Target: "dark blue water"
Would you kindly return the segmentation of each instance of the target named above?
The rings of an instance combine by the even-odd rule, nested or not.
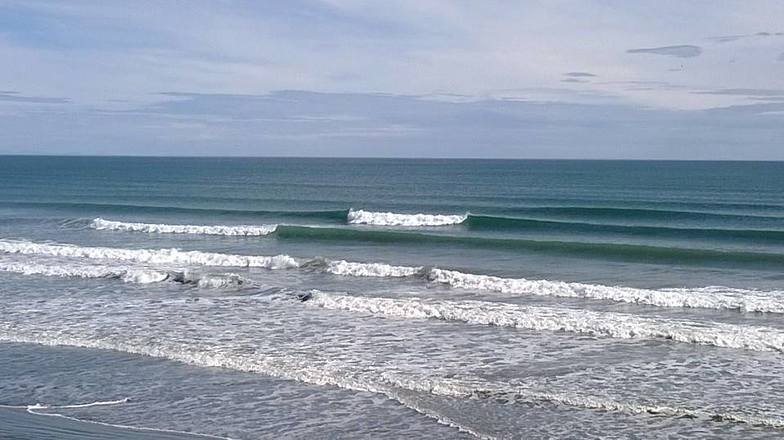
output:
[[[776,436],[784,424],[783,383],[777,379],[784,343],[784,162],[505,161],[455,160],[109,158],[1,156],[0,161],[0,325],[1,355],[30,351],[18,367],[34,379],[29,388],[7,392],[22,372],[0,381],[0,404],[23,406],[41,402],[59,406],[131,398],[129,402],[93,407],[76,419],[249,439],[286,432],[271,419],[249,417],[257,403],[230,407],[240,397],[233,391],[187,385],[180,396],[159,395],[129,411],[143,387],[113,387],[98,380],[88,393],[79,376],[60,378],[68,392],[39,395],[35,391],[56,381],[44,372],[61,357],[85,356],[84,371],[117,374],[123,363],[154,359],[165,384],[193,374],[245,383],[254,403],[265,393],[283,393],[269,404],[279,410],[296,405],[313,417],[326,411],[310,400],[337,405],[348,399],[354,407],[398,427],[388,435],[422,437],[463,434],[478,437],[627,436],[655,427],[662,436]],[[315,424],[298,418],[283,425],[298,436],[319,435]],[[186,398],[190,410],[155,418],[149,414]],[[220,428],[199,413],[221,402]],[[339,426],[346,421],[331,412],[322,422]],[[392,400],[383,409],[361,393]],[[358,426],[354,437],[383,435]],[[18,433],[29,419],[13,418]],[[48,345],[80,347],[58,352]],[[536,420],[536,430],[519,420]]]

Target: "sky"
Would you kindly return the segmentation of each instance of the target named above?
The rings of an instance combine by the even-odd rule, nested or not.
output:
[[[183,156],[301,156],[784,160],[784,3],[780,1],[670,1],[631,2],[618,0],[476,1],[389,0],[190,1],[82,1],[0,0],[0,154],[170,155]]]

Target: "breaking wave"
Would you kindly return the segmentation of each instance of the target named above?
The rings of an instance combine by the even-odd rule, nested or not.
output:
[[[491,291],[508,294],[527,294],[541,296],[594,299],[664,307],[677,307],[739,310],[743,312],[759,312],[784,313],[784,292],[761,292],[743,289],[735,289],[723,287],[681,288],[656,290],[543,280],[512,279],[485,275],[466,274],[461,272],[434,268],[428,272],[428,279],[434,282],[445,284],[455,288]]]
[[[97,230],[108,230],[132,232],[161,233],[186,234],[214,235],[231,236],[263,236],[271,234],[277,229],[277,225],[262,225],[258,226],[244,225],[226,226],[228,225],[182,225],[160,224],[125,222],[107,220],[100,218],[96,218],[91,222],[90,226]]]
[[[378,316],[412,319],[432,319],[542,331],[558,331],[624,339],[664,339],[678,342],[757,351],[784,351],[784,332],[773,328],[743,326],[712,322],[705,323],[655,318],[647,318],[629,314],[522,305],[482,301],[455,301],[370,297],[328,293],[315,290],[302,299],[307,303],[328,309],[372,314]]]
[[[144,284],[162,282],[170,278],[170,274],[166,271],[151,269],[123,267],[118,266],[84,265],[50,264],[11,262],[0,262],[0,271],[29,275],[36,275],[57,277],[117,279],[131,283]]]
[[[347,215],[347,222],[350,224],[361,224],[381,226],[443,226],[460,224],[468,218],[468,214],[460,215],[453,215],[415,214],[404,214],[389,212],[376,212],[361,210],[356,210],[350,209]]]
[[[16,254],[85,258],[96,259],[130,261],[146,264],[169,264],[215,266],[240,267],[257,267],[271,269],[280,269],[295,268],[300,266],[299,262],[289,255],[264,256],[254,256],[227,254],[197,251],[184,251],[177,249],[130,249],[99,247],[83,247],[71,245],[55,244],[45,244],[26,241],[8,240],[0,240],[0,252]]]
[[[662,307],[699,308],[764,313],[784,313],[784,291],[762,291],[715,286],[698,288],[647,289],[617,286],[519,278],[506,278],[419,266],[400,266],[381,263],[369,263],[322,259],[298,260],[288,255],[266,256],[240,255],[171,249],[132,249],[97,247],[82,247],[65,244],[36,243],[27,241],[0,240],[0,252],[14,254],[127,261],[149,265],[160,265],[238,267],[256,267],[272,269],[302,268],[341,276],[390,278],[421,277],[433,283],[442,284],[455,288],[499,293],[511,295],[530,295],[597,300]],[[236,274],[193,277],[197,271],[175,270],[145,267],[98,265],[48,264],[0,261],[0,270],[31,275],[94,278],[113,278],[136,283],[154,283],[168,280],[211,287],[235,286],[248,283]]]
[[[342,259],[337,261],[327,261],[323,271],[337,275],[360,277],[388,277],[392,278],[409,277],[422,274],[424,270],[424,267],[396,266],[380,263],[369,263],[349,262]]]
[[[210,288],[217,289],[224,288],[241,287],[252,283],[238,274],[228,273],[212,274],[189,270],[178,270],[141,267],[76,264],[64,262],[53,263],[27,262],[14,262],[0,261],[0,271],[28,275],[34,275],[69,278],[104,279],[114,279],[133,284],[148,284],[166,282],[172,282],[196,286],[200,288]]]

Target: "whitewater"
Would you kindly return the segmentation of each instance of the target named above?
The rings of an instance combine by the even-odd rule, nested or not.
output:
[[[784,313],[784,291],[762,291],[714,286],[694,288],[673,288],[656,290],[544,280],[513,279],[479,274],[473,274],[433,267],[392,265],[384,263],[358,262],[317,258],[305,259],[282,255],[272,256],[242,255],[170,249],[134,249],[95,247],[83,247],[67,244],[37,243],[26,241],[0,240],[0,253],[77,258],[107,261],[129,261],[152,265],[188,265],[192,267],[255,267],[269,269],[290,269],[317,270],[335,275],[351,277],[400,278],[418,277],[435,284],[444,284],[457,289],[493,292],[509,296],[529,295],[600,300],[660,307],[674,307],[736,310],[742,312]],[[0,271],[52,276],[96,278],[118,278],[128,282],[153,283],[173,278],[172,271],[143,268],[113,267],[104,265],[76,266],[69,262],[65,266],[0,262]],[[184,269],[175,272],[184,273]]]

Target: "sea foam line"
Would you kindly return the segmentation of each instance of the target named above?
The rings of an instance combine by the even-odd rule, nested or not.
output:
[[[277,225],[261,225],[257,226],[249,225],[195,225],[161,224],[126,222],[107,220],[100,218],[96,218],[90,223],[90,227],[97,230],[108,230],[132,232],[161,233],[184,234],[216,235],[229,236],[264,236],[274,233],[277,229]]]
[[[526,329],[537,331],[559,331],[625,339],[664,339],[678,342],[757,351],[784,351],[784,332],[770,327],[759,327],[743,326],[713,322],[707,323],[644,317],[629,314],[560,308],[521,305],[482,301],[459,301],[427,300],[415,298],[389,298],[358,296],[328,293],[315,290],[303,299],[306,303],[328,309],[372,314],[378,316],[408,319],[430,319]]]
[[[53,277],[94,279],[116,279],[127,283],[142,284],[160,283],[166,281],[197,286],[201,288],[211,288],[215,289],[237,287],[253,284],[250,280],[246,279],[238,274],[229,272],[216,274],[183,269],[157,269],[142,267],[94,265],[90,264],[76,264],[68,262],[50,262],[42,263],[34,261],[18,262],[0,261],[0,271],[28,275],[37,275]]]
[[[601,300],[661,307],[674,307],[736,310],[743,312],[774,313],[784,313],[784,292],[776,291],[763,292],[754,290],[729,288],[717,286],[697,288],[645,289],[626,287],[544,280],[530,280],[522,278],[505,278],[487,275],[480,275],[436,268],[428,269],[422,266],[398,266],[381,263],[364,263],[335,260],[326,262],[323,271],[337,275],[359,277],[384,277],[395,278],[425,276],[430,282],[444,284],[454,288],[492,292],[514,295],[530,295]]]
[[[144,284],[162,282],[170,278],[170,273],[162,270],[116,266],[94,265],[43,264],[34,262],[10,262],[0,261],[0,271],[29,275],[38,275],[56,277],[85,278],[118,279],[130,283]]]
[[[455,288],[481,290],[510,294],[528,294],[542,296],[594,299],[664,307],[675,307],[721,309],[732,309],[744,312],[757,312],[784,313],[784,292],[773,291],[764,293],[752,290],[717,287],[662,289],[656,290],[543,280],[535,280],[506,278],[484,275],[469,274],[456,271],[434,268],[428,272],[428,278],[433,282],[445,284]]]
[[[577,393],[544,391],[529,385],[512,385],[479,380],[466,380],[433,376],[420,377],[408,374],[372,370],[356,372],[347,366],[318,366],[297,358],[274,356],[264,356],[260,358],[244,358],[242,354],[234,356],[221,352],[189,349],[183,346],[168,347],[100,340],[96,338],[74,338],[50,333],[20,335],[9,331],[0,323],[0,342],[29,343],[50,346],[69,346],[119,351],[175,361],[196,366],[226,368],[317,385],[334,386],[349,390],[370,392],[384,395],[420,413],[483,439],[490,439],[494,437],[427,410],[401,394],[400,390],[427,393],[439,396],[468,399],[503,399],[510,403],[546,402],[584,409],[628,413],[701,419],[705,421],[741,423],[776,429],[784,429],[784,419],[739,412],[713,412],[709,410],[630,402],[581,395]]]
[[[58,413],[44,412],[40,410],[57,409],[70,409],[115,405],[126,403],[130,401],[129,397],[124,399],[113,401],[101,401],[83,404],[55,406],[41,405],[43,404],[28,405],[26,409],[28,413],[39,416],[54,417],[65,419],[82,423],[87,423],[96,425],[141,432],[155,432],[186,435],[190,437],[205,438],[225,440],[234,440],[226,437],[161,428],[154,428],[139,426],[116,424],[91,420],[87,420]]]
[[[98,406],[109,406],[121,404],[129,402],[131,400],[128,398],[124,398],[122,399],[106,401],[98,401],[87,403],[81,404],[59,405],[48,405],[39,403],[32,405],[28,405],[26,408],[29,410],[52,409],[69,409],[86,408]]]
[[[299,262],[289,255],[265,256],[252,256],[227,254],[197,251],[184,251],[177,249],[131,249],[100,247],[83,247],[71,245],[34,243],[28,241],[0,240],[0,252],[15,254],[56,256],[110,260],[132,261],[145,264],[169,264],[215,266],[240,267],[257,267],[271,269],[280,269],[295,268],[300,266]]]
[[[103,340],[94,337],[83,338],[45,333],[37,335],[20,335],[10,330],[10,325],[0,322],[0,342],[24,343],[48,346],[67,346],[118,351],[174,361],[196,366],[226,368],[239,371],[250,372],[314,385],[333,386],[344,389],[374,393],[384,395],[421,414],[435,420],[440,423],[471,434],[481,439],[494,440],[493,436],[485,434],[473,428],[429,410],[412,401],[401,396],[396,388],[388,383],[377,380],[378,374],[369,372],[355,372],[349,367],[343,368],[331,366],[325,367],[287,356],[265,356],[258,358],[233,357],[224,353],[207,351],[193,350],[183,344],[170,347],[120,342],[116,340]],[[142,428],[130,426],[105,424],[105,425],[145,431],[166,431],[150,428]],[[58,414],[39,413],[42,414],[69,418]]]
[[[404,214],[389,212],[378,212],[350,209],[347,215],[347,222],[350,224],[361,224],[383,226],[441,226],[454,225],[462,223],[468,218],[468,214],[460,215],[451,215],[429,214],[417,213],[419,214]]]

